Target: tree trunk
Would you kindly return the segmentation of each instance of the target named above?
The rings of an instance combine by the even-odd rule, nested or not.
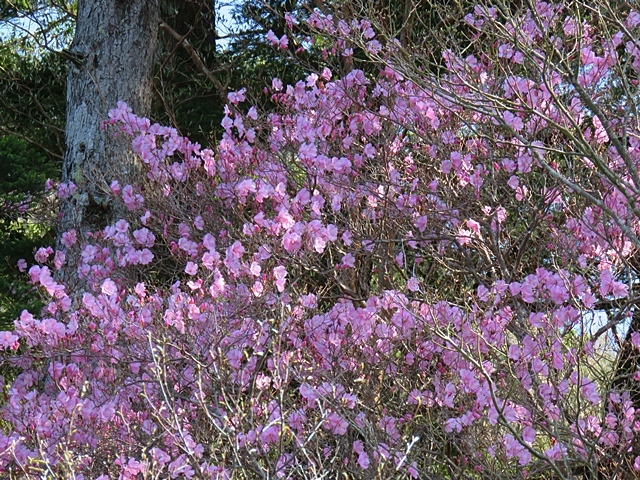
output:
[[[633,314],[624,342],[618,352],[611,390],[619,392],[629,392],[631,400],[635,409],[640,409],[640,387],[639,383],[634,377],[640,366],[640,353],[634,345],[632,341],[632,336],[640,332],[640,311],[636,310]]]
[[[76,183],[77,192],[62,204],[60,233],[75,229],[80,239],[89,231],[97,231],[113,220],[117,213],[104,194],[107,179],[116,172],[126,175],[133,173],[133,164],[126,142],[114,138],[113,134],[102,129],[102,124],[108,117],[108,111],[119,101],[125,101],[139,115],[148,115],[151,102],[154,60],[156,48],[159,18],[158,0],[79,0],[75,37],[68,53],[71,59],[67,79],[66,148],[63,160],[62,181]],[[68,254],[67,263],[61,271],[60,277],[67,282],[76,278],[77,263]]]

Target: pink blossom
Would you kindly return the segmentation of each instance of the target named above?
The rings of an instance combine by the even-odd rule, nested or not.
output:
[[[281,227],[285,229],[290,229],[295,225],[295,221],[293,217],[287,209],[281,208],[278,213],[274,220]]]
[[[0,334],[0,349],[6,349],[17,350],[19,346],[19,337],[11,332],[6,331],[2,331]]]
[[[623,298],[627,296],[628,294],[628,285],[618,281],[615,281],[612,286],[611,293],[614,299],[615,298]]]
[[[277,442],[279,438],[281,429],[280,425],[269,425],[264,428],[261,432],[259,436],[260,441],[265,445],[268,445]]]
[[[302,160],[312,160],[316,158],[317,154],[317,148],[315,144],[311,143],[303,143],[299,148],[299,155]]]
[[[376,150],[371,143],[367,143],[364,148],[363,152],[368,158],[372,158],[375,156],[376,152]]]
[[[309,295],[304,295],[300,297],[301,303],[305,308],[316,308],[317,304],[317,300],[316,296],[312,294],[307,294]]]
[[[367,470],[370,465],[370,460],[368,454],[367,454],[363,444],[360,440],[356,440],[353,444],[353,450],[358,456],[358,464],[362,470]]]
[[[117,289],[116,285],[111,279],[107,278],[102,283],[101,288],[101,292],[106,295],[111,296],[115,295],[117,293]]]
[[[110,185],[110,189],[115,195],[119,195],[121,192],[121,187],[118,181],[117,180],[113,180]]]
[[[479,237],[481,236],[480,229],[480,225],[477,221],[470,219],[466,222],[467,227],[477,236]]]
[[[636,11],[635,10],[631,10],[628,15],[625,21],[626,28],[633,29],[639,25],[640,25],[640,14]]]
[[[416,292],[420,290],[420,285],[418,279],[414,277],[411,277],[407,282],[407,289],[413,292]]]
[[[65,199],[69,198],[75,194],[76,189],[76,185],[72,182],[66,183],[59,183],[57,192],[59,199]]]
[[[302,243],[302,239],[298,233],[292,231],[288,231],[282,238],[282,245],[287,251],[292,253],[298,251],[301,247]]]
[[[264,285],[261,281],[257,280],[256,280],[251,288],[252,293],[257,297],[261,297],[264,293],[265,290]]]
[[[370,40],[372,41],[367,42],[366,47],[367,51],[372,54],[378,54],[382,49],[382,44],[377,40]]]
[[[289,43],[287,35],[285,34],[286,35],[282,35],[282,36],[278,41],[279,48],[282,50],[286,50],[288,46]]]
[[[523,429],[522,437],[524,441],[532,445],[535,440],[536,436],[536,431],[532,427],[528,426]]]
[[[463,390],[468,393],[474,393],[478,391],[480,387],[480,383],[477,379],[473,372],[466,369],[460,369],[460,379],[462,386]]]
[[[221,122],[221,126],[226,130],[229,131],[233,125],[233,121],[231,119],[228,115],[225,115],[222,120]]]
[[[605,143],[609,141],[609,137],[604,128],[598,116],[594,116],[592,121],[595,129],[595,136],[596,142],[600,144]]]
[[[194,242],[187,239],[183,237],[179,239],[177,243],[179,248],[187,253],[192,256],[197,254],[197,244]]]
[[[151,251],[146,248],[140,251],[140,256],[138,260],[139,264],[144,265],[148,265],[153,260],[154,256],[154,255]]]
[[[304,398],[310,407],[314,407],[319,397],[316,391],[309,384],[303,383],[299,388],[300,395]]]
[[[514,172],[516,168],[516,164],[513,160],[506,158],[505,157],[502,161],[502,165],[505,170],[509,173],[510,173]],[[511,187],[515,189],[518,186],[516,185]]]
[[[198,265],[193,262],[188,262],[184,270],[187,274],[192,276],[196,274],[198,269]]]
[[[637,440],[640,425],[626,387],[606,395],[611,407],[598,416],[599,385],[612,382],[595,361],[601,352],[585,325],[598,302],[629,296],[633,284],[625,270],[636,250],[630,233],[640,232],[640,222],[632,212],[637,189],[628,162],[640,163],[640,140],[634,120],[617,113],[602,79],[616,81],[622,53],[630,69],[640,71],[640,49],[628,35],[637,33],[640,15],[628,14],[629,32],[606,32],[558,4],[544,2],[512,12],[478,5],[465,17],[475,39],[493,47],[472,55],[444,50],[439,88],[431,88],[433,72],[384,63],[379,71],[358,69],[371,56],[394,60],[404,46],[375,32],[371,22],[309,11],[310,38],[301,30],[266,34],[267,46],[325,51],[318,64],[336,65],[336,70],[311,71],[286,87],[277,77],[263,92],[273,107],[263,114],[247,105],[245,89],[229,93],[214,149],[205,149],[181,136],[175,128],[152,124],[120,102],[104,125],[119,131],[140,159],[140,184],[111,183],[111,193],[129,210],[147,207],[97,231],[62,236],[65,255],[45,247],[35,254],[40,263],[28,269],[31,283],[51,296],[37,318],[23,311],[13,331],[0,333],[0,346],[16,375],[0,381],[5,397],[0,414],[12,427],[0,435],[0,469],[26,475],[20,465],[55,466],[72,457],[79,478],[105,468],[117,476],[233,477],[217,460],[241,469],[260,467],[274,477],[321,474],[339,464],[344,471],[392,472],[416,478],[430,473],[417,471],[422,444],[413,439],[429,416],[442,419],[443,429],[459,437],[458,474],[474,477],[505,470],[525,473],[535,451],[554,463],[597,462],[610,451],[624,451]],[[531,68],[550,40],[557,51],[581,64],[577,88],[570,87],[558,68]],[[51,267],[73,267],[79,282],[69,286],[57,283]],[[487,441],[485,456],[465,440],[477,421]],[[207,432],[230,437],[205,455]],[[622,153],[615,148],[606,130],[627,139]],[[356,282],[357,295],[341,295],[339,285]],[[598,108],[582,106],[580,84]],[[640,333],[630,332],[631,346],[640,348]],[[61,196],[75,195],[70,184],[60,186]],[[568,132],[579,133],[581,154]],[[139,439],[157,439],[145,451]],[[377,409],[366,403],[385,397]],[[113,459],[111,467],[101,465],[105,455]],[[312,452],[313,462],[295,452]],[[77,444],[96,455],[85,457]],[[284,17],[289,30],[295,19]]]
[[[154,244],[155,240],[155,236],[146,228],[142,228],[132,232],[133,236],[138,243],[146,246],[151,248]]]
[[[227,94],[227,97],[230,102],[236,105],[245,101],[245,98],[246,88],[242,88],[241,90],[235,92],[231,92]],[[272,34],[274,33],[270,31],[271,35]]]
[[[74,229],[67,232],[64,232],[61,236],[61,241],[64,246],[68,248],[72,247],[76,242],[77,241],[77,237],[76,230]]]
[[[216,242],[215,237],[209,233],[207,233],[203,238],[202,242],[204,247],[208,249],[211,252],[215,251],[216,246]]]
[[[278,291],[282,293],[284,291],[284,287],[286,280],[287,272],[285,266],[276,266],[273,270],[275,281]]]
[[[44,334],[59,338],[64,337],[65,333],[65,326],[61,323],[52,318],[43,319],[40,323],[39,328]]]
[[[530,154],[522,154],[524,155],[520,155],[517,159],[518,171],[521,173],[530,173],[533,162],[533,159]]]
[[[126,220],[120,219],[115,224],[115,228],[116,232],[121,233],[126,233],[129,229],[129,224]]]
[[[456,392],[456,388],[454,384],[450,383],[448,383],[445,388],[445,394],[443,398],[443,404],[450,408],[454,408],[453,400],[454,400]]]
[[[53,253],[53,249],[50,247],[42,247],[37,250],[37,251],[35,255],[35,258],[37,262],[42,263],[46,262],[49,256]]]
[[[355,258],[351,253],[347,253],[349,254],[344,255],[341,262],[340,266],[344,268],[353,268],[355,265]]]
[[[176,478],[180,476],[184,476],[185,478],[190,479],[194,477],[196,473],[189,463],[188,457],[184,453],[168,465],[168,471],[172,478]]]
[[[247,117],[253,120],[257,120],[258,118],[258,113],[256,107],[252,106],[247,113]]]
[[[598,388],[595,382],[588,379],[584,379],[582,385],[582,395],[591,403],[595,405],[600,402],[600,398],[598,392]]]
[[[279,40],[272,30],[269,30],[266,37],[269,42],[273,45],[277,45],[279,42]]]
[[[324,421],[323,425],[325,429],[336,435],[343,435],[347,432],[348,422],[336,413],[331,413]]]
[[[236,191],[239,198],[243,200],[247,197],[249,193],[255,193],[257,190],[255,183],[252,179],[246,179],[239,182],[236,186]]]
[[[53,279],[50,272],[49,268],[45,266],[41,268],[39,273],[38,280],[41,285],[45,288],[50,295],[55,295],[57,283]]]
[[[66,254],[62,251],[56,251],[55,255],[54,256],[54,266],[56,270],[60,270],[64,264],[66,260]]]
[[[444,428],[445,432],[450,433],[456,431],[454,432],[460,433],[464,427],[458,418],[450,418],[445,421],[445,423]]]
[[[147,211],[145,211],[144,215],[140,217],[140,221],[141,221],[143,225],[147,225],[146,224],[149,218],[151,218],[151,212]]]
[[[227,249],[226,253],[231,256],[237,259],[238,259],[242,257],[245,251],[244,247],[240,241],[236,241]]]
[[[610,269],[605,269],[600,272],[600,284],[599,291],[602,296],[606,296],[612,292],[613,290],[614,277],[613,276]]]
[[[227,353],[227,358],[231,367],[236,370],[240,368],[241,363],[244,357],[244,355],[242,351],[238,349],[233,349]]]
[[[517,132],[521,130],[524,125],[521,118],[511,112],[505,111],[503,114],[503,119],[506,124],[512,128]]]
[[[548,449],[543,453],[552,460],[560,460],[566,455],[567,451],[566,447],[558,442]]]
[[[272,81],[272,89],[275,91],[281,91],[283,87],[283,85],[282,81],[278,78],[273,78]]]
[[[130,185],[126,185],[122,190],[122,196],[126,207],[130,210],[134,210],[141,207],[143,203],[143,197],[139,194],[134,193],[133,187]]]

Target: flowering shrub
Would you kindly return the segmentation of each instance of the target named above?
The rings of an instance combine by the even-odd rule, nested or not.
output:
[[[121,478],[319,478],[325,476],[411,478],[449,476],[560,478],[640,470],[637,355],[640,333],[632,329],[623,344],[625,377],[599,341],[589,324],[595,310],[608,308],[612,327],[633,314],[635,275],[632,262],[638,245],[637,186],[639,153],[635,117],[616,114],[625,102],[602,91],[619,80],[619,68],[635,69],[637,13],[628,11],[618,31],[601,38],[562,5],[541,4],[504,20],[497,10],[479,8],[465,19],[478,38],[495,47],[496,55],[477,58],[446,51],[447,76],[410,71],[394,41],[377,37],[371,23],[311,15],[309,25],[336,39],[326,58],[349,56],[359,47],[384,65],[376,78],[355,67],[337,78],[329,68],[287,87],[274,78],[270,94],[277,111],[267,115],[246,104],[244,91],[232,93],[222,126],[226,132],[215,151],[193,144],[173,130],[138,117],[122,102],[110,113],[107,127],[128,138],[147,175],[136,185],[111,182],[111,195],[122,202],[128,215],[81,243],[76,231],[61,235],[64,253],[42,248],[28,274],[51,300],[40,317],[24,311],[12,332],[0,333],[4,362],[18,371],[0,412],[9,428],[0,436],[0,469],[30,477]],[[87,285],[86,292],[69,292],[54,276],[70,255],[80,259],[77,274]],[[576,77],[562,70],[569,60],[579,62]],[[288,41],[271,35],[275,49]],[[58,190],[73,196],[72,184]]]

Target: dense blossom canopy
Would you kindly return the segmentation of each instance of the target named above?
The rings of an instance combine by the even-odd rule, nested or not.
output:
[[[0,333],[4,361],[16,372],[0,414],[10,428],[0,435],[0,470],[105,478],[317,478],[327,470],[369,479],[377,475],[417,478],[462,471],[484,478],[537,476],[569,478],[579,472],[615,468],[640,470],[638,365],[623,376],[589,325],[598,309],[615,325],[633,316],[634,256],[639,244],[640,147],[636,108],[640,13],[626,12],[606,30],[562,6],[542,2],[513,16],[497,9],[479,7],[464,19],[488,52],[476,56],[445,50],[446,73],[434,73],[407,60],[399,43],[376,34],[376,26],[365,20],[348,22],[314,14],[308,23],[334,40],[325,57],[353,66],[340,75],[328,67],[291,86],[273,78],[269,92],[276,109],[267,115],[247,104],[244,91],[230,93],[221,140],[214,150],[195,145],[172,129],[138,117],[121,102],[104,125],[129,141],[147,176],[136,185],[112,179],[110,195],[122,201],[129,215],[84,240],[73,230],[61,236],[65,251],[40,250],[28,273],[51,301],[41,316],[24,311],[13,331]],[[70,254],[81,259],[77,271],[88,287],[84,293],[70,292],[54,276]],[[376,76],[356,66],[355,55],[368,55],[383,67]],[[631,331],[621,348],[638,353],[640,332]],[[75,195],[73,184],[59,185],[59,196]],[[266,38],[278,49],[288,42],[272,33]]]

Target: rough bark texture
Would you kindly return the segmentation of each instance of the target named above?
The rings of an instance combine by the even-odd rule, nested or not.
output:
[[[73,181],[78,187],[76,194],[62,204],[60,233],[74,228],[82,238],[85,232],[98,230],[114,219],[116,213],[103,194],[105,184],[99,180],[103,172],[108,177],[113,172],[132,173],[133,161],[128,154],[126,144],[101,128],[109,110],[120,100],[127,102],[137,115],[148,115],[151,102],[154,60],[156,48],[159,18],[158,0],[79,0],[75,37],[68,53],[75,59],[70,62],[67,84],[66,144],[62,177],[63,182]],[[60,275],[68,281],[74,277],[74,262],[70,259]]]

